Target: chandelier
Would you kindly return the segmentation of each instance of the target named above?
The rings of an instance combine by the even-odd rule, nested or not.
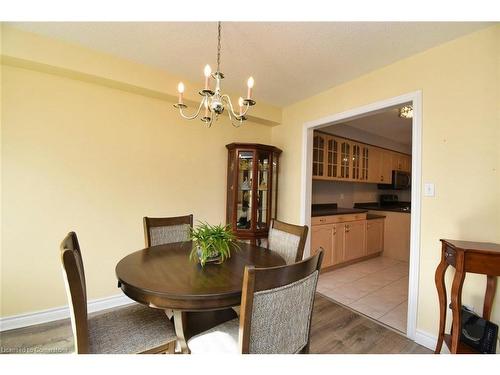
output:
[[[191,120],[196,119],[200,114],[203,107],[204,109],[204,115],[199,119],[211,128],[212,123],[217,120],[219,115],[223,113],[226,107],[228,108],[228,115],[233,126],[238,127],[247,119],[245,116],[251,106],[257,104],[252,98],[252,91],[254,84],[254,80],[251,76],[247,82],[248,89],[246,99],[240,97],[238,101],[239,108],[238,113],[236,113],[230,98],[227,94],[222,94],[221,89],[221,81],[225,76],[220,70],[221,36],[221,22],[218,22],[217,66],[216,72],[212,74],[211,67],[207,64],[204,69],[205,82],[204,87],[199,93],[202,97],[197,110],[193,115],[186,115],[184,111],[187,107],[183,100],[183,95],[185,88],[181,81],[178,85],[178,103],[173,106],[178,109],[180,114],[184,119]],[[211,78],[215,79],[215,91],[211,87]]]
[[[407,105],[402,107],[399,109],[399,117],[404,118],[411,119],[413,116],[413,106],[411,105]]]

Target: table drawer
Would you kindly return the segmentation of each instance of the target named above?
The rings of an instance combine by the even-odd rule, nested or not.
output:
[[[343,222],[347,222],[361,220],[365,220],[366,218],[366,213],[361,213],[359,214],[354,214],[334,215],[326,216],[312,217],[311,224],[312,225],[318,225],[338,223]]]

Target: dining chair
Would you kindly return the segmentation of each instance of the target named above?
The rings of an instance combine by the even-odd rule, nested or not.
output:
[[[273,219],[270,224],[268,239],[268,249],[276,252],[284,258],[287,264],[297,262],[302,260],[306,240],[308,232],[308,225],[301,226],[290,224]]]
[[[252,266],[245,267],[243,285],[240,317],[223,323],[195,336],[188,340],[188,346],[192,354],[201,353],[205,354],[216,353],[284,354],[309,353],[309,348],[312,312],[318,277],[324,250],[320,248],[314,256],[300,262],[289,265],[267,268],[256,268]]]
[[[76,353],[107,353],[111,354],[140,353],[173,353],[175,348],[176,335],[172,324],[162,310],[155,309],[136,303],[128,306],[97,314],[88,315],[87,302],[86,282],[81,251],[76,233],[70,232],[63,240],[60,247],[64,281],[71,314],[71,321],[74,338]]]
[[[146,247],[178,242],[189,241],[190,237],[190,231],[193,226],[193,214],[190,215],[174,217],[159,218],[143,217],[145,240]]]

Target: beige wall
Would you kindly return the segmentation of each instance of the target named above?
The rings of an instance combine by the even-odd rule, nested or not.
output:
[[[435,336],[438,326],[438,303],[434,283],[434,270],[439,261],[440,244],[438,238],[457,238],[468,240],[500,242],[499,146],[500,64],[500,26],[494,26],[458,39],[403,60],[285,108],[283,115],[283,124],[272,129],[273,143],[287,151],[283,156],[281,168],[279,218],[298,223],[300,206],[302,126],[305,122],[417,90],[423,90],[423,134],[422,165],[423,180],[436,183],[436,197],[423,197],[422,205],[419,295],[417,328]],[[479,312],[485,283],[485,277],[469,275],[464,288],[464,302],[475,306]],[[497,292],[492,319],[500,322],[500,292]]]
[[[56,68],[53,75],[9,65],[2,65],[2,222],[1,316],[9,316],[65,305],[66,301],[60,267],[58,246],[67,231],[75,230],[79,236],[85,262],[89,300],[119,294],[113,267],[123,256],[143,246],[142,216],[169,216],[193,213],[196,220],[206,220],[213,223],[225,222],[226,165],[228,156],[224,145],[236,141],[271,143],[271,127],[250,122],[238,129],[231,126],[226,118],[208,129],[198,120],[189,122],[181,119],[172,106],[172,102],[59,75]]]

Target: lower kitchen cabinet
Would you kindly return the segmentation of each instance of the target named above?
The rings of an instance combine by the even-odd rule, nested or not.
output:
[[[366,239],[367,243],[366,247],[367,251],[367,255],[377,253],[383,251],[384,247],[384,218],[376,219],[367,221]]]
[[[320,248],[324,248],[324,256],[322,264],[322,268],[328,268],[346,263],[352,263],[359,259],[382,252],[384,249],[384,218],[370,220],[366,220],[366,214],[359,215],[331,216],[314,218],[311,230],[311,253],[315,254]],[[339,220],[346,220],[340,223]]]
[[[333,246],[334,228],[334,224],[328,224],[324,225],[320,225],[312,226],[311,233],[311,255],[313,255],[322,247],[324,251],[322,264],[321,268],[330,267],[333,263]]]
[[[366,219],[361,221],[356,221],[343,224],[342,223],[344,235],[344,252],[343,261],[350,261],[355,259],[360,258],[366,255]]]
[[[313,256],[320,248],[323,248],[324,252],[322,264],[322,268],[333,266],[343,262],[344,252],[344,224],[325,224],[323,225],[313,225],[311,231],[311,252]]]

